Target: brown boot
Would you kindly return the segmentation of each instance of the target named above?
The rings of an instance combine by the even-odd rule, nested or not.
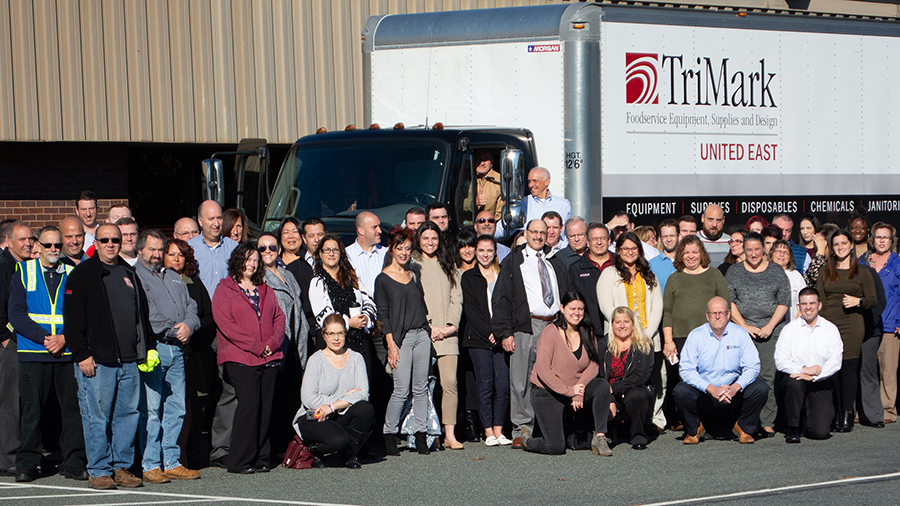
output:
[[[694,435],[686,434],[682,444],[690,445],[697,444],[700,442],[700,435],[704,432],[704,428],[702,422],[700,422],[697,431]]]
[[[734,433],[739,436],[739,442],[742,444],[752,444],[756,441],[752,436],[744,431],[740,426],[738,422],[736,422],[733,428]]]
[[[117,489],[115,482],[111,476],[102,476],[97,478],[89,477],[88,479],[90,488],[101,490],[112,490]]]
[[[176,480],[188,480],[199,479],[200,475],[199,471],[195,470],[188,469],[183,466],[179,465],[178,467],[165,471],[165,475],[169,478]]]
[[[135,476],[126,469],[124,468],[114,470],[114,480],[116,485],[131,488],[143,487],[143,481]]]
[[[159,468],[155,468],[151,470],[143,473],[143,480],[150,483],[157,484],[170,483],[171,481],[167,475]]]

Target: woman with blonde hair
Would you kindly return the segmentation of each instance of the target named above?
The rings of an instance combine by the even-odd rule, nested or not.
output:
[[[653,399],[650,378],[654,363],[653,344],[637,324],[634,312],[623,305],[612,310],[610,334],[600,346],[602,355],[599,377],[605,379],[611,386],[615,407],[612,414],[624,412],[630,420],[630,442],[634,450],[644,450],[649,441],[645,429],[648,422]]]

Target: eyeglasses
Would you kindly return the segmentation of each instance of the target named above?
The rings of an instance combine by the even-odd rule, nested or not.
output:
[[[54,248],[58,250],[62,248],[63,244],[61,243],[47,243],[39,242],[39,243],[43,248],[48,249]]]
[[[272,252],[277,252],[278,250],[278,246],[276,245],[262,245],[257,248],[260,253],[264,253],[267,249]]]
[[[547,235],[547,232],[545,231],[527,230],[526,228],[526,231],[530,233],[535,235],[539,235],[544,236],[542,235]]]
[[[338,254],[340,253],[340,249],[336,248],[322,248],[321,251],[324,254],[329,255]]]
[[[891,241],[893,237],[889,236],[876,236],[875,235],[874,240],[879,241]]]
[[[718,318],[724,317],[730,312],[728,311],[707,311],[706,314],[713,317]]]
[[[729,240],[728,244],[743,244],[744,241],[742,240]]]
[[[493,224],[497,222],[494,218],[482,218],[476,220],[476,223],[480,224],[489,223]]]
[[[106,244],[110,242],[114,244],[120,244],[121,242],[121,238],[117,237],[103,237],[105,238],[100,238],[96,239],[96,241],[102,244]]]
[[[569,238],[578,238],[585,237],[586,235],[586,233],[581,233],[577,234],[567,234],[565,235]]]
[[[623,247],[618,249],[619,252],[626,252],[633,253],[638,251],[638,247]]]
[[[323,332],[324,336],[329,338],[341,336],[342,337],[346,335],[346,331],[341,331],[337,332]]]

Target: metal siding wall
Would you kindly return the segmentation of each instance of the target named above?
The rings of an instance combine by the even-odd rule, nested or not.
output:
[[[13,69],[10,24],[9,0],[0,0],[0,139],[15,139],[15,111],[13,85]]]
[[[172,66],[175,62],[171,59],[170,44],[170,31],[167,1],[152,0],[146,4],[149,83],[150,93],[151,129],[152,141],[175,141],[173,116],[175,109],[173,100],[172,79]]]
[[[33,8],[31,0],[13,0],[10,4],[10,16],[13,74],[13,82],[16,140],[39,140],[39,122],[37,102],[36,61],[34,38],[34,29]]]
[[[363,129],[360,32],[369,16],[376,15],[560,3],[564,0],[0,0],[0,140],[52,140],[192,142],[237,142],[241,137],[260,136],[272,142],[289,143],[323,125],[332,131],[352,123]],[[900,9],[897,4],[812,0],[809,9],[899,17]],[[734,7],[785,8],[783,0],[721,0],[709,3]]]
[[[59,73],[62,119],[62,140],[85,140],[85,113],[84,102],[85,98],[81,48],[82,42],[79,11],[79,6],[77,2],[56,1],[59,48]]]
[[[86,140],[97,141],[109,140],[109,125],[107,109],[106,82],[104,55],[104,37],[102,7],[101,0],[80,0],[80,31],[82,38],[81,46],[84,93],[85,134]]]

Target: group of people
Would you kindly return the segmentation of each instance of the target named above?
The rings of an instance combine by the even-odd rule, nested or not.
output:
[[[549,173],[537,167],[529,175],[528,221],[507,246],[497,241],[499,195],[480,188],[469,204],[474,223],[452,234],[450,208],[440,203],[411,208],[383,245],[379,216],[365,210],[355,216],[356,241],[347,246],[318,219],[285,218],[277,229],[248,241],[248,223],[240,211],[204,201],[195,216],[177,220],[171,239],[158,230],[140,230],[126,205],[110,208],[106,223],[98,223],[96,195],[81,193],[73,217],[35,232],[23,221],[0,222],[0,416],[5,429],[0,440],[0,472],[27,483],[52,468],[44,455],[52,390],[58,399],[59,473],[102,489],[197,478],[205,462],[242,475],[269,471],[295,433],[310,447],[316,468],[334,463],[357,469],[365,453],[400,454],[401,443],[423,455],[440,448],[457,450],[474,441],[552,455],[579,448],[606,457],[622,441],[641,451],[665,431],[683,431],[684,445],[710,438],[736,438],[743,444],[783,431],[788,444],[852,430],[856,422],[878,428],[896,420],[897,361],[900,350],[900,270],[894,226],[854,213],[846,230],[804,214],[795,243],[791,216],[758,217],[726,234],[723,209],[711,204],[698,221],[690,215],[635,229],[624,212],[603,224],[572,216],[568,201],[549,193]],[[491,174],[490,159],[484,159],[475,173]]]

